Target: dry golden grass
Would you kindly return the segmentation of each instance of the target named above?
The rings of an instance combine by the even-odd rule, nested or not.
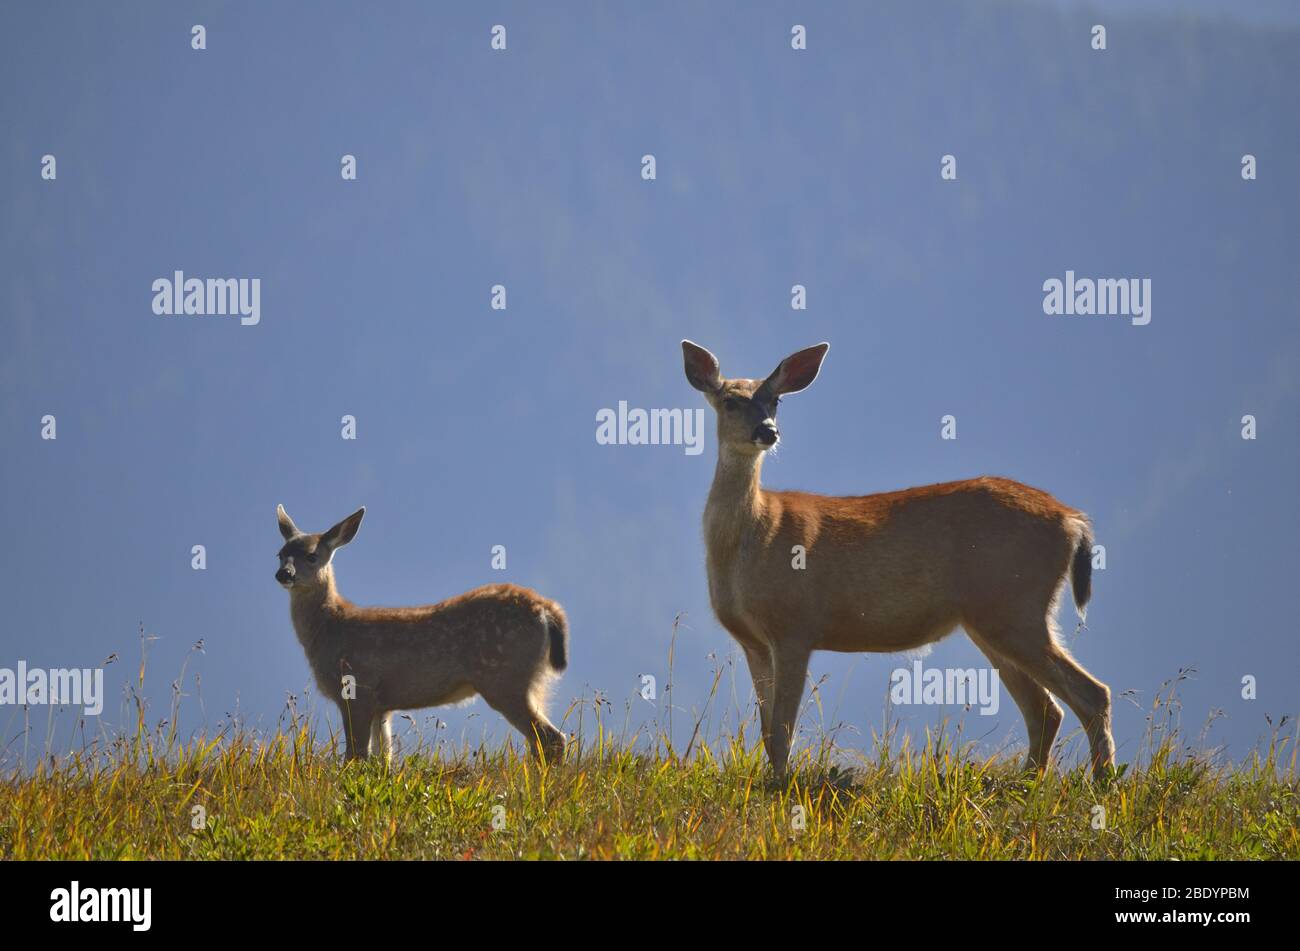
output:
[[[564,764],[542,767],[511,748],[416,749],[387,768],[377,761],[343,763],[336,736],[316,735],[313,721],[288,711],[275,732],[261,736],[229,724],[215,736],[180,741],[175,734],[176,700],[168,720],[146,730],[146,704],[137,694],[135,732],[21,769],[0,778],[0,857],[8,859],[424,859],[505,858],[886,859],[1294,859],[1300,856],[1300,799],[1294,735],[1278,724],[1267,749],[1236,765],[1183,744],[1177,730],[1176,680],[1156,700],[1138,763],[1098,786],[1079,768],[1056,767],[1041,778],[1021,773],[1018,756],[979,757],[950,732],[935,733],[915,747],[891,731],[876,740],[874,754],[850,756],[825,735],[803,743],[790,783],[776,788],[752,739],[752,717],[733,734],[704,738],[705,716],[695,719],[688,746],[678,752],[668,741],[672,729],[649,735],[609,735],[601,699],[570,708],[567,727],[580,733]]]

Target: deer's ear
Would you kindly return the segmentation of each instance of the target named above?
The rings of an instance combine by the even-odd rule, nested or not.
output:
[[[277,505],[277,516],[279,528],[283,538],[287,541],[300,533],[296,526],[282,505]]]
[[[712,353],[688,340],[683,340],[682,344],[684,359],[685,373],[689,383],[696,389],[709,394],[716,393],[722,384],[719,363]]]
[[[798,392],[810,386],[817,377],[824,358],[829,348],[829,344],[824,342],[795,353],[786,358],[768,378],[765,384],[775,395]]]
[[[352,541],[356,535],[366,510],[364,506],[354,513],[338,523],[321,535],[320,543],[332,549],[336,549]]]

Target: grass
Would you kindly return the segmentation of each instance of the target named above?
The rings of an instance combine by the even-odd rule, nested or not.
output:
[[[802,744],[789,784],[773,785],[760,748],[748,740],[754,718],[738,723],[733,734],[702,738],[703,714],[695,723],[688,749],[674,750],[666,733],[614,737],[604,728],[601,698],[568,713],[579,735],[563,764],[543,767],[513,748],[416,749],[387,768],[377,760],[345,764],[338,753],[338,736],[319,733],[319,721],[288,711],[274,733],[260,735],[231,724],[213,736],[178,740],[175,729],[179,687],[168,719],[146,730],[144,701],[137,694],[134,732],[0,776],[0,857],[7,859],[999,859],[1294,859],[1300,856],[1300,802],[1295,737],[1276,725],[1268,748],[1235,765],[1181,743],[1174,682],[1155,700],[1140,761],[1099,786],[1080,769],[1056,767],[1041,777],[1023,774],[1015,756],[973,756],[972,745],[943,729],[915,746],[891,729],[877,739],[874,752],[851,757],[827,735]]]

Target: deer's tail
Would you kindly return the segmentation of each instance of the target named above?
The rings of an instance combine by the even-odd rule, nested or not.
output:
[[[568,629],[567,618],[559,605],[552,602],[546,611],[543,620],[547,631],[549,642],[549,666],[557,673],[564,671],[567,667],[568,661]]]
[[[1086,608],[1091,596],[1092,556],[1093,537],[1090,528],[1085,521],[1079,534],[1074,551],[1070,570],[1071,584],[1075,603],[1081,618],[1086,617]]]

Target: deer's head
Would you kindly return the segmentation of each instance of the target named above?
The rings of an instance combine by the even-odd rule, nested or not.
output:
[[[274,577],[284,588],[302,590],[328,586],[332,579],[332,558],[335,551],[352,540],[356,535],[365,512],[364,506],[323,533],[315,534],[304,533],[298,529],[283,507],[279,504],[277,511],[279,530],[285,542],[278,553],[279,567]]]
[[[692,386],[703,393],[718,415],[717,433],[720,451],[757,455],[775,447],[780,439],[776,418],[782,395],[806,389],[816,378],[830,344],[821,343],[788,356],[766,379],[726,379],[721,376],[718,360],[710,351],[687,340],[682,340],[686,377]]]

